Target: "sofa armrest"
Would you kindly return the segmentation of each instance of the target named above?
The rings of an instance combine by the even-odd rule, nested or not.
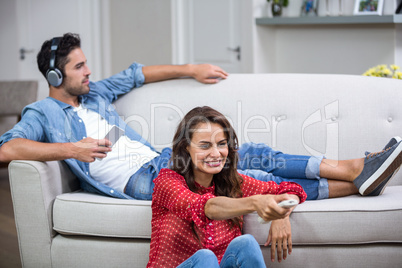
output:
[[[51,267],[51,259],[50,251],[52,238],[57,234],[53,231],[52,210],[54,201],[57,195],[79,189],[79,182],[72,173],[64,162],[58,161],[45,162],[31,161],[21,161],[19,160],[10,162],[9,170],[10,185],[17,231],[22,264],[25,267]]]

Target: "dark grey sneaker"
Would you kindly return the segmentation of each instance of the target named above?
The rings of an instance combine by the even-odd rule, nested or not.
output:
[[[400,167],[399,167],[381,183],[380,184],[372,193],[368,194],[368,196],[377,196],[381,195],[384,191],[387,185],[397,173],[399,171]],[[385,146],[383,150],[385,150],[390,147],[391,147],[396,144],[402,140],[399,136],[396,136],[392,138]],[[367,156],[370,153],[366,153]]]
[[[395,171],[401,166],[402,162],[402,145],[401,141],[392,146],[380,152],[376,153],[368,154],[364,161],[364,166],[363,170],[359,176],[354,180],[354,183],[359,190],[361,195],[368,195],[373,193],[377,188],[377,187],[388,179],[388,181]]]
[[[394,136],[396,137],[391,138],[391,140],[387,143],[383,149],[383,150],[387,150],[386,149],[391,147],[398,143],[402,140],[402,138],[398,136]]]

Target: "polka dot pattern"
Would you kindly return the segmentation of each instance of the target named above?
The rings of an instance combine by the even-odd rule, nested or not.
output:
[[[236,226],[232,226],[228,220],[211,220],[207,218],[204,212],[204,206],[208,200],[215,197],[215,188],[213,184],[211,187],[206,188],[196,183],[198,188],[197,193],[190,191],[183,177],[172,170],[166,169],[162,169],[158,176],[154,181],[155,185],[152,202],[152,229],[150,251],[148,267],[176,267],[192,255],[198,250],[203,248],[212,250],[220,262],[227,247],[232,240],[241,234],[241,229]],[[298,195],[303,203],[307,196],[302,187],[295,183],[288,182],[284,182],[278,185],[274,182],[262,182],[241,174],[244,180],[242,187],[244,197],[259,194],[280,194],[285,193]]]

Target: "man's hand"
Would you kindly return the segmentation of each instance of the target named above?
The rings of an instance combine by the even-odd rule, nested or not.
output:
[[[84,162],[94,162],[96,158],[104,158],[107,156],[107,152],[109,152],[113,149],[110,149],[111,143],[108,139],[103,139],[97,140],[89,137],[80,141],[70,144],[70,148],[72,151],[75,159]]]
[[[223,70],[219,67],[214,65],[208,64],[197,64],[195,65],[191,65],[192,73],[192,77],[201,83],[212,84],[219,82],[220,79],[226,79],[228,75],[228,73]]]
[[[211,84],[219,82],[220,79],[226,79],[229,74],[224,71],[220,67],[209,64],[185,64],[183,65],[162,65],[144,66],[142,70],[145,79],[144,83],[148,83],[184,77],[192,77],[198,81],[202,83]]]
[[[291,227],[289,217],[287,217],[284,219],[276,220],[272,221],[270,229],[268,238],[264,246],[271,244],[271,261],[274,262],[275,260],[275,253],[277,250],[278,258],[278,262],[281,262],[282,260],[286,260],[288,253],[291,254],[292,250]]]

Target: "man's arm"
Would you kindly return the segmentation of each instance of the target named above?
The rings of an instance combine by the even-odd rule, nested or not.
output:
[[[46,161],[63,160],[73,158],[85,162],[93,162],[97,158],[105,158],[107,152],[111,151],[111,145],[110,141],[104,139],[100,140],[96,140],[91,138],[87,138],[75,143],[44,143],[21,138],[17,138],[7,142],[0,147],[0,162],[9,162],[13,160],[27,160]]]
[[[209,64],[187,64],[185,65],[165,65],[143,66],[142,70],[145,77],[145,83],[148,83],[171,79],[183,77],[192,77],[198,81],[202,83],[212,84],[219,82],[219,79],[226,79],[229,74],[224,71],[220,67]]]

